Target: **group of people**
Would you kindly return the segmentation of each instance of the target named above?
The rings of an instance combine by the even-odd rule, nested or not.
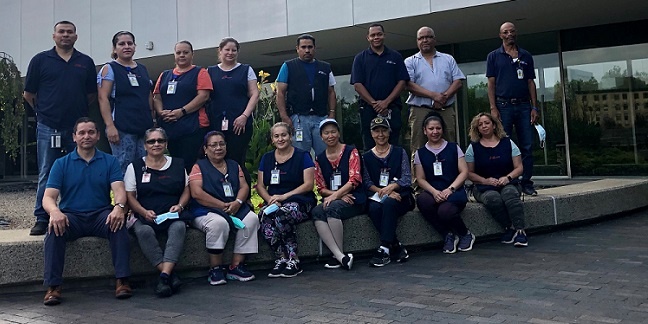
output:
[[[484,204],[505,230],[502,242],[527,246],[520,190],[531,194],[524,143],[521,150],[507,136],[506,123],[514,123],[521,143],[526,137],[520,134],[537,119],[532,57],[515,44],[515,27],[508,22],[499,29],[504,46],[489,55],[489,94],[491,113],[481,113],[472,120],[470,130],[471,144],[464,153],[455,142],[454,99],[464,77],[451,56],[436,51],[434,31],[426,26],[417,31],[418,53],[404,61],[399,53],[384,46],[384,27],[373,23],[366,34],[370,47],[356,56],[350,81],[359,94],[364,153],[341,141],[341,129],[335,118],[335,81],[329,64],[315,59],[315,38],[307,34],[297,37],[297,58],[284,62],[277,78],[277,108],[282,121],[271,127],[270,135],[274,149],[261,158],[256,189],[265,204],[257,215],[250,203],[251,177],[244,164],[252,133],[252,118],[259,96],[254,69],[237,61],[240,44],[234,38],[223,38],[218,51],[219,64],[204,69],[193,64],[193,47],[189,41],[179,41],[174,48],[175,68],[162,72],[154,82],[144,65],[133,60],[136,47],[134,34],[120,30],[112,39],[112,60],[96,73],[93,59],[75,50],[76,26],[67,20],[54,25],[54,49],[37,54],[29,64],[24,99],[36,111],[39,181],[35,210],[37,221],[30,234],[45,235],[45,305],[60,304],[66,242],[87,235],[109,238],[115,269],[117,299],[131,297],[128,229],[136,236],[144,255],[159,272],[155,294],[166,298],[177,292],[182,283],[174,270],[182,252],[187,225],[205,232],[205,247],[209,255],[208,281],[212,285],[226,284],[228,280],[250,281],[256,277],[244,266],[245,256],[258,252],[258,230],[277,258],[268,278],[291,278],[301,273],[296,232],[296,225],[312,218],[321,240],[333,254],[325,268],[351,270],[355,257],[344,251],[343,220],[367,212],[380,236],[380,243],[369,263],[377,267],[409,259],[408,251],[396,236],[397,219],[418,205],[422,215],[446,239],[442,252],[471,251],[475,238],[459,216],[468,201],[463,181],[470,179],[475,185],[475,198]],[[410,90],[410,125],[412,129],[412,159],[398,143],[401,125],[400,91]],[[112,155],[96,149],[101,133],[96,122],[88,118],[88,105],[97,97]],[[234,236],[234,254],[230,263],[223,261],[223,252],[230,233]],[[528,97],[520,94],[522,81],[527,85]],[[313,189],[315,185],[323,200],[318,204]],[[163,247],[157,241],[162,232],[167,238]]]

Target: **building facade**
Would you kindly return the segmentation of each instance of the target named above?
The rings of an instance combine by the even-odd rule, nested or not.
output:
[[[51,35],[55,21],[70,20],[77,25],[78,34],[77,49],[93,57],[97,65],[109,61],[112,34],[120,30],[130,30],[136,35],[138,45],[136,58],[148,67],[152,76],[173,66],[172,46],[178,41],[186,39],[192,42],[196,51],[194,62],[201,67],[216,64],[216,47],[222,37],[231,36],[242,42],[240,61],[251,64],[257,72],[262,69],[275,77],[282,62],[295,56],[296,35],[309,32],[317,39],[317,58],[330,62],[337,79],[336,92],[347,104],[355,101],[355,93],[348,81],[354,55],[368,46],[365,35],[369,24],[379,22],[385,26],[386,45],[408,56],[416,52],[416,30],[423,25],[435,29],[439,50],[453,55],[467,78],[458,96],[459,128],[462,147],[466,147],[466,129],[473,115],[481,111],[488,111],[485,71],[486,55],[501,44],[498,35],[499,26],[507,20],[515,23],[518,30],[518,44],[535,55],[538,104],[542,110],[541,121],[548,133],[546,147],[535,146],[536,175],[556,177],[625,175],[648,175],[648,33],[648,1],[617,0],[613,3],[601,0],[527,0],[523,1],[453,0],[335,0],[321,1],[297,0],[0,0],[0,19],[3,23],[3,31],[0,35],[1,50],[10,54],[24,75],[31,57],[38,52],[53,47]],[[34,173],[36,169],[33,162],[27,162],[27,173]],[[354,129],[347,130],[346,138],[353,138]],[[27,149],[26,161],[35,161]]]

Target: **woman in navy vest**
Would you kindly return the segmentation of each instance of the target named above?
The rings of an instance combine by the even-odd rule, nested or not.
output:
[[[203,142],[203,138],[209,126],[209,122],[204,105],[209,98],[210,93],[213,89],[211,80],[206,70],[198,66],[193,65],[193,47],[189,41],[179,41],[174,48],[175,69],[163,71],[158,79],[153,93],[154,103],[158,125],[165,129],[169,137],[169,153],[173,156],[182,158],[185,163],[185,169],[189,172],[194,165]]]
[[[134,161],[127,168],[124,179],[130,209],[135,213],[137,220],[133,223],[132,227],[144,255],[160,272],[155,292],[159,297],[169,297],[180,287],[180,281],[173,271],[182,251],[184,243],[186,226],[183,220],[191,218],[191,214],[184,208],[190,199],[190,195],[187,183],[187,177],[182,160],[165,156],[164,153],[167,148],[167,137],[165,131],[160,128],[152,128],[145,132],[145,146],[147,155]],[[164,232],[168,238],[164,249],[160,248],[156,235]],[[164,216],[158,219],[158,215],[162,215],[167,213],[177,213],[179,218],[163,220]]]
[[[128,165],[146,154],[144,143],[144,132],[153,126],[151,83],[149,75],[145,66],[135,62],[133,58],[136,48],[134,35],[127,31],[120,31],[113,36],[112,41],[113,46],[111,56],[114,60],[103,66],[97,76],[99,108],[106,127],[106,134],[113,154],[119,162],[123,174]]]
[[[264,237],[269,244],[276,257],[275,266],[267,276],[271,278],[288,278],[296,276],[303,271],[299,264],[296,225],[307,220],[311,210],[316,203],[316,199],[313,191],[314,181],[314,164],[309,153],[292,146],[292,133],[291,128],[287,123],[279,122],[272,126],[270,131],[272,142],[276,149],[264,154],[260,162],[258,174],[257,192],[264,201],[265,205],[259,214],[261,221],[261,230]]]
[[[235,161],[225,158],[227,151],[227,144],[224,133],[218,131],[210,131],[204,138],[203,148],[206,158],[198,160],[194,166],[189,177],[192,200],[192,213],[197,217],[193,220],[192,225],[206,234],[206,247],[209,254],[210,269],[208,279],[210,285],[221,285],[226,283],[226,278],[230,280],[247,281],[255,279],[254,275],[246,269],[243,263],[247,254],[254,254],[258,252],[258,237],[259,221],[257,216],[245,201],[249,198],[249,188],[239,165]],[[232,261],[229,268],[223,265],[223,252],[231,230],[236,231]]]
[[[361,160],[358,151],[354,146],[341,143],[339,126],[335,119],[327,118],[320,122],[319,127],[321,139],[327,145],[325,150],[316,156],[315,167],[315,180],[318,191],[323,198],[322,203],[316,206],[312,212],[316,229],[322,240],[333,254],[333,260],[325,264],[326,268],[332,269],[341,267],[347,270],[351,270],[353,263],[353,254],[343,254],[343,220],[361,214],[364,210],[366,199],[366,194],[362,185]]]
[[[250,175],[245,165],[247,152],[253,132],[252,115],[256,107],[259,97],[259,90],[257,86],[257,77],[251,66],[237,62],[238,53],[240,48],[239,42],[233,38],[224,38],[219,45],[218,55],[220,63],[207,69],[212,81],[213,88],[208,109],[208,114],[210,118],[210,130],[221,130],[224,134],[228,144],[227,157],[237,162],[241,166],[246,180],[250,185],[251,181]]]
[[[427,143],[416,151],[414,158],[414,163],[419,187],[424,190],[417,198],[417,205],[422,215],[441,235],[444,239],[443,253],[454,253],[458,251],[470,251],[476,237],[469,231],[461,218],[461,211],[465,208],[468,198],[463,186],[468,174],[468,170],[463,153],[456,143],[448,142],[442,137],[446,127],[445,122],[439,114],[433,111],[424,118],[423,131],[428,139]]]
[[[472,142],[466,152],[466,160],[469,171],[468,178],[476,185],[473,192],[476,200],[483,203],[489,212],[505,230],[501,239],[502,243],[513,244],[517,247],[524,247],[529,245],[525,231],[525,217],[518,184],[518,178],[523,172],[523,167],[520,150],[513,141],[508,138],[500,121],[487,113],[480,113],[471,120],[469,134]]]
[[[392,258],[397,262],[405,262],[409,257],[407,250],[397,239],[396,232],[398,218],[402,216],[407,212],[414,209],[414,202],[411,185],[412,180],[409,157],[403,148],[388,144],[391,130],[388,120],[382,117],[376,117],[370,123],[371,136],[376,144],[371,150],[363,154],[363,183],[368,197],[368,214],[380,236],[380,245],[368,263],[372,266],[379,267],[389,264]]]

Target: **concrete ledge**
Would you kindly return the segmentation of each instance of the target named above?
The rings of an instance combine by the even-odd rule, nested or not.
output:
[[[648,179],[606,179],[585,183],[540,190],[538,197],[526,197],[524,204],[528,227],[530,231],[587,220],[629,211],[648,206]],[[29,230],[2,230],[0,234],[0,286],[31,284],[42,282],[43,266],[43,237],[33,237],[28,235]],[[68,244],[64,276],[67,279],[110,277],[114,274],[107,241],[96,238],[83,238]],[[441,243],[441,238],[421,216],[416,209],[400,219],[397,236],[409,247]],[[363,215],[345,221],[345,252],[369,252],[379,244],[379,238],[368,217]],[[204,248],[204,234],[192,229],[187,232],[184,251],[177,270],[206,270],[208,256]],[[462,216],[470,230],[480,239],[500,233],[501,229],[481,204],[469,203]],[[299,254],[303,258],[313,258],[320,254],[319,240],[312,221],[298,225]],[[131,267],[133,274],[153,274],[154,270],[142,254],[136,241],[132,239]],[[250,257],[248,263],[269,266],[274,257],[260,236],[259,253]],[[231,256],[231,241],[226,250],[226,261]],[[324,246],[324,254],[329,253]]]

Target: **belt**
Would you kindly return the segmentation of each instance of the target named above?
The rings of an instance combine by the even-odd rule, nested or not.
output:
[[[502,102],[506,102],[511,104],[516,105],[524,103],[530,103],[530,98],[526,97],[520,98],[512,98],[496,97],[496,100]]]
[[[415,105],[410,105],[410,107],[415,107],[429,109],[437,110],[437,109],[431,106],[427,105],[419,105],[421,106]],[[451,108],[454,106],[454,103],[449,105],[441,107],[441,110],[443,110]]]

